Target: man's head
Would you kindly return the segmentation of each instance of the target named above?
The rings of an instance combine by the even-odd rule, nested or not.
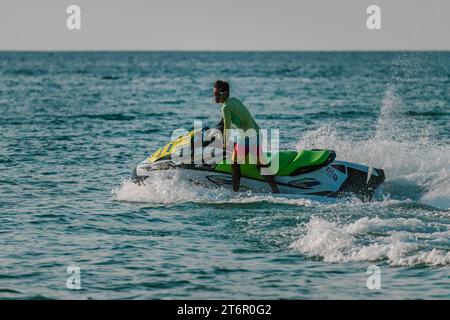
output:
[[[221,103],[225,102],[228,98],[229,97],[230,89],[229,85],[226,81],[217,80],[214,84],[214,91],[213,89],[214,101],[217,103]]]

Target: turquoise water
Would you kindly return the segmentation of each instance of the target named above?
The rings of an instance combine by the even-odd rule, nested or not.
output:
[[[12,53],[0,53],[0,270],[0,298],[115,299],[228,298],[270,299],[353,298],[372,299],[389,298],[450,298],[450,52],[334,53]],[[211,85],[217,79],[226,79],[232,83],[232,94],[244,101],[263,128],[279,128],[283,148],[329,148],[335,150],[338,158],[367,164],[385,169],[387,179],[372,203],[362,203],[356,199],[319,202],[301,198],[260,194],[236,194],[187,185],[175,177],[168,182],[156,177],[151,186],[135,186],[128,179],[132,168],[170,138],[174,128],[191,128],[195,119],[210,125],[216,123],[220,115],[217,105],[211,102]],[[81,271],[81,290],[71,290],[66,287],[68,266],[78,266]],[[381,274],[381,290],[369,290],[366,285],[370,265],[379,266]]]

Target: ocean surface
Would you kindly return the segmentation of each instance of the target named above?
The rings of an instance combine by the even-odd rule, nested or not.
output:
[[[0,298],[41,299],[304,299],[450,299],[450,52],[236,53],[195,52],[37,53],[3,52],[0,58]],[[355,198],[318,201],[292,196],[244,193],[206,189],[174,179],[167,181],[156,177],[149,186],[136,186],[129,181],[130,171],[138,163],[169,140],[175,128],[192,128],[194,119],[212,127],[220,118],[219,107],[211,101],[212,84],[217,78],[230,81],[233,95],[245,102],[262,128],[279,128],[282,149],[325,148],[336,150],[337,158],[384,168],[387,178],[372,203],[364,203]],[[368,289],[367,282],[374,267],[379,267],[380,289]],[[70,274],[68,267],[79,268],[80,273]]]

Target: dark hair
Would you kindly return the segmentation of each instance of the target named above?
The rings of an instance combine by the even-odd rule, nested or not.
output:
[[[220,92],[226,92],[228,95],[230,91],[230,87],[229,85],[226,81],[218,80],[214,83],[214,88],[218,88]]]

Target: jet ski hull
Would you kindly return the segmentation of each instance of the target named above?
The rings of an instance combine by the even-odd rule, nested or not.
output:
[[[369,201],[380,184],[384,182],[385,176],[382,170],[351,162],[336,160],[335,151],[322,149],[313,149],[311,150],[289,151],[282,151],[266,154],[271,164],[278,164],[275,179],[281,193],[313,196],[332,197],[339,197],[354,194],[364,201]],[[231,165],[222,160],[230,158],[224,156],[221,142],[217,148],[210,139],[205,139],[209,129],[204,128],[200,131],[193,130],[186,135],[180,136],[155,152],[135,168],[132,175],[133,181],[139,184],[145,183],[156,171],[160,177],[172,178],[175,174],[180,180],[202,185],[209,188],[214,187],[232,189]],[[241,166],[240,191],[271,192],[271,188],[261,175],[258,167],[250,162]]]
[[[281,193],[310,196],[337,197],[347,196],[353,194],[365,201],[370,201],[375,191],[386,178],[382,169],[371,169],[367,166],[345,161],[336,160],[331,163],[316,170],[292,176],[276,176],[275,180]],[[223,188],[232,189],[232,174],[215,171],[213,165],[176,164],[169,160],[163,160],[152,163],[145,161],[138,165],[133,172],[133,181],[140,184],[157,172],[160,177],[172,178],[175,176],[182,181],[186,181],[209,188]],[[250,191],[260,193],[271,192],[270,186],[263,180],[241,176],[240,191]]]

